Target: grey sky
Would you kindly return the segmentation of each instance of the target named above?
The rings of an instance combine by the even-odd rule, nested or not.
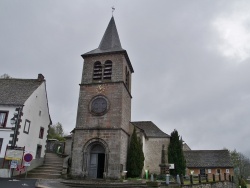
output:
[[[86,1],[78,0],[71,1],[57,0],[30,1],[26,0],[1,0],[0,5],[0,59],[1,67],[0,75],[6,73],[13,77],[22,78],[36,78],[38,73],[42,73],[46,77],[50,112],[53,123],[61,122],[66,132],[70,132],[75,126],[79,90],[83,61],[80,55],[98,47],[105,30],[111,17],[111,6],[115,6],[114,16],[122,46],[127,51],[135,71],[132,78],[132,121],[152,121],[169,135],[175,128],[192,149],[221,149],[225,147],[231,150],[235,149],[250,156],[249,142],[250,122],[250,72],[250,1],[246,0],[237,1],[229,0],[212,1],[208,0],[199,1],[195,0],[179,0],[169,1],[165,0],[149,1],[142,0],[138,1],[90,0]]]

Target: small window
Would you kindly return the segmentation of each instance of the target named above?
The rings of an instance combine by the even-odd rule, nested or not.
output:
[[[43,139],[44,133],[44,128],[42,127],[40,127],[39,136],[39,138]]]
[[[217,169],[217,173],[220,174],[220,169]]]
[[[36,158],[41,158],[42,146],[41,145],[37,145],[36,156]]]
[[[211,173],[211,169],[208,169],[207,172],[210,173]]]
[[[93,80],[101,80],[102,78],[102,67],[101,62],[98,61],[94,63],[93,78]]]
[[[23,132],[27,134],[29,134],[30,124],[31,122],[29,120],[25,120],[25,123]]]
[[[2,128],[6,127],[7,119],[8,115],[8,111],[0,111],[0,128]]]
[[[3,138],[0,138],[0,154],[1,152],[3,142]]]
[[[226,173],[230,173],[230,170],[228,169],[226,169]]]
[[[204,176],[206,173],[205,172],[205,168],[201,168],[200,171],[200,175]]]
[[[104,65],[104,68],[103,79],[107,80],[111,80],[112,70],[112,62],[113,61],[107,60]]]

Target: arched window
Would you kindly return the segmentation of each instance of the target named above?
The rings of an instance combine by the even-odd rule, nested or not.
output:
[[[108,60],[107,60],[104,65],[103,79],[107,80],[111,80],[112,70],[112,61]]]
[[[102,78],[102,67],[101,62],[98,61],[94,63],[93,78],[93,80],[101,80]]]

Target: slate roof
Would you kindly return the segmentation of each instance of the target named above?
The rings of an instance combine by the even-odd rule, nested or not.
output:
[[[230,157],[229,151],[227,150],[192,150],[188,151],[184,151],[184,155],[186,160],[186,164],[187,168],[212,168],[225,167],[233,167]]]
[[[44,81],[38,81],[38,79],[16,79],[12,78],[10,79],[0,79],[0,105],[23,105],[25,102],[29,97],[43,82]]]
[[[83,58],[88,56],[104,54],[117,53],[122,53],[124,54],[130,68],[131,72],[134,72],[132,65],[128,56],[127,51],[122,48],[118,33],[114,19],[113,15],[110,21],[102,39],[99,45],[99,47],[82,55]]]
[[[170,136],[159,129],[153,122],[149,121],[139,121],[137,122],[131,122],[131,124],[142,130],[143,130],[144,133],[146,137],[151,138],[149,137],[154,138],[170,138]]]

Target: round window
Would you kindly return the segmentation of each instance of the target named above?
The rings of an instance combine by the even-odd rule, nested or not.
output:
[[[106,113],[108,108],[108,104],[107,100],[103,97],[99,96],[99,97],[94,98],[91,103],[91,112],[95,114],[96,115],[102,115]]]

